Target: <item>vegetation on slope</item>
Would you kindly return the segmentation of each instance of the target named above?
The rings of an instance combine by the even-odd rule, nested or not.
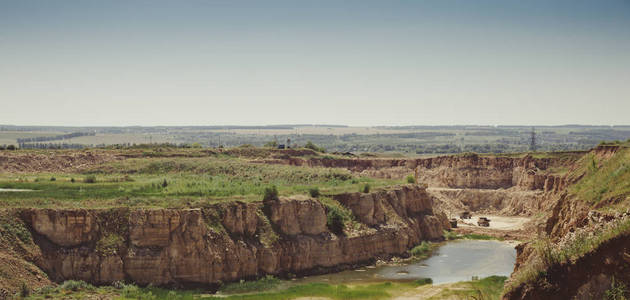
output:
[[[604,158],[598,157],[592,152],[584,156],[580,161],[580,166],[577,170],[576,174],[583,174],[583,178],[569,189],[570,193],[580,200],[585,201],[591,204],[597,204],[601,207],[611,204],[628,204],[628,195],[630,195],[630,148],[622,147],[610,158]],[[605,203],[600,204],[604,199]]]
[[[0,188],[27,189],[33,191],[21,192],[0,192],[0,201],[7,206],[47,207],[124,206],[147,206],[178,207],[194,205],[201,205],[205,202],[226,199],[259,200],[265,188],[271,185],[278,186],[279,195],[307,194],[314,189],[325,195],[347,192],[354,192],[367,185],[378,187],[399,183],[403,181],[357,177],[345,169],[310,167],[255,163],[244,159],[226,156],[198,158],[183,157],[153,158],[136,158],[108,163],[94,167],[84,173],[46,173],[4,174],[0,175]]]
[[[625,210],[630,206],[630,149],[627,143],[616,143],[612,145],[605,145],[601,147],[620,147],[602,155],[593,151],[583,156],[575,167],[568,173],[569,178],[579,179],[576,183],[569,187],[569,197],[574,201],[583,201],[589,204],[591,208],[611,212],[617,212]],[[546,271],[553,267],[573,262],[596,250],[603,244],[617,237],[624,235],[630,235],[630,219],[622,218],[613,221],[604,226],[598,227],[591,230],[578,230],[561,244],[557,243],[546,237],[537,239],[533,244],[535,250],[533,259],[516,273],[510,281],[504,292],[507,293],[523,284],[530,284],[540,281],[545,281]],[[601,152],[608,149],[602,148]]]
[[[236,286],[235,290],[229,292],[237,292],[241,294],[230,294],[213,295],[197,290],[171,290],[154,287],[141,288],[132,284],[116,283],[112,286],[95,287],[82,281],[67,281],[55,287],[51,286],[40,289],[29,294],[25,299],[78,299],[102,297],[121,300],[132,299],[176,299],[180,300],[197,299],[225,299],[230,300],[267,299],[271,300],[284,299],[293,299],[303,297],[323,297],[329,299],[390,299],[396,296],[420,295],[426,290],[439,290],[438,294],[429,299],[498,299],[505,277],[492,276],[484,279],[432,287],[430,279],[407,282],[387,282],[351,285],[320,283],[312,283],[288,286],[284,286],[277,280],[264,279],[256,281],[238,283],[226,286],[223,291],[227,292],[227,287]],[[250,287],[259,287],[262,289],[251,289]],[[239,287],[249,287],[245,289]]]
[[[502,288],[503,290],[503,285],[507,277],[503,276],[492,276],[481,279],[465,282],[461,282],[454,284],[449,288],[446,288],[436,295],[429,298],[430,300],[445,299],[472,299],[495,300],[500,299]]]

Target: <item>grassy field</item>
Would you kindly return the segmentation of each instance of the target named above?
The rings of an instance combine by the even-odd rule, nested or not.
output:
[[[28,299],[79,299],[103,297],[109,299],[127,300],[134,299],[177,299],[181,300],[196,299],[259,300],[273,300],[294,299],[302,297],[320,297],[324,299],[391,299],[397,296],[419,296],[431,289],[437,289],[438,293],[428,299],[499,299],[505,277],[493,276],[484,279],[432,287],[430,280],[422,280],[406,282],[389,282],[342,285],[323,283],[314,283],[291,286],[287,288],[273,286],[269,288],[264,284],[259,284],[255,282],[250,285],[265,288],[252,293],[225,295],[227,294],[214,295],[198,290],[171,290],[153,287],[141,288],[131,284],[118,283],[112,286],[95,287],[80,281],[67,281],[56,287],[48,287],[34,292],[23,298]],[[241,292],[251,292],[251,290],[245,290]],[[265,293],[264,289],[271,289]]]
[[[221,145],[228,147],[250,144],[260,146],[268,142],[275,140],[282,144],[291,138],[292,144],[305,145],[309,140],[325,148],[330,152],[391,152],[408,154],[441,154],[470,152],[487,153],[503,153],[528,151],[529,147],[530,135],[532,128],[528,126],[432,126],[366,127],[295,125],[283,125],[279,126],[245,126],[153,127],[70,127],[0,126],[0,145],[15,143],[17,138],[45,136],[76,132],[92,132],[96,135],[77,137],[55,142],[72,144],[95,145],[158,143],[163,142],[197,144],[207,147],[217,147]],[[627,140],[630,136],[630,126],[593,126],[572,125],[568,126],[539,126],[535,128],[539,151],[585,150],[597,145],[601,140]]]
[[[580,162],[580,167],[576,170],[575,174],[584,174],[584,177],[576,184],[570,188],[570,193],[582,201],[586,201],[592,204],[596,204],[606,199],[611,200],[618,205],[623,205],[628,206],[629,202],[626,195],[630,195],[630,148],[626,147],[622,147],[614,156],[608,159],[598,158],[594,154],[590,153],[582,158]]]
[[[286,165],[254,163],[245,158],[223,155],[202,157],[156,157],[134,158],[111,162],[92,167],[80,173],[8,173],[0,174],[0,188],[32,190],[21,192],[0,192],[0,204],[11,207],[75,207],[142,206],[175,207],[193,206],[216,201],[236,199],[246,201],[260,200],[265,187],[274,186],[278,188],[280,195],[308,194],[310,189],[317,188],[323,196],[346,192],[357,192],[368,183],[373,189],[403,182],[402,180],[376,179],[356,176],[344,169],[292,166]]]

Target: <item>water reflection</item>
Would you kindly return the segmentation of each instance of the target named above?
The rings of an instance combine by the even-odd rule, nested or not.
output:
[[[405,265],[368,267],[336,273],[298,279],[296,283],[317,282],[344,283],[390,280],[413,280],[423,278],[431,278],[434,284],[447,283],[470,280],[474,276],[481,278],[493,275],[509,276],[513,270],[516,258],[516,251],[513,244],[496,241],[470,240],[459,240],[446,243],[435,251],[432,257],[425,260]]]

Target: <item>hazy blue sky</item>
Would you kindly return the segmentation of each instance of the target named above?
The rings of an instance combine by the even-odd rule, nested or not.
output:
[[[440,0],[432,1],[122,1],[0,1],[0,124],[83,125],[202,125],[229,124],[328,123],[356,125],[461,124],[630,124],[630,1],[505,1]]]

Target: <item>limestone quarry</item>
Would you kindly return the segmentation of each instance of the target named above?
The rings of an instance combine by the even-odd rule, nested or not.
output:
[[[346,170],[333,178],[372,178],[390,183],[417,172],[417,184],[376,184],[372,190],[331,192],[322,187],[325,200],[317,194],[287,194],[281,191],[279,196],[253,200],[237,196],[204,202],[189,197],[184,207],[112,205],[105,207],[74,207],[70,204],[38,207],[25,207],[11,202],[2,209],[2,218],[7,224],[2,232],[0,287],[9,293],[18,292],[22,281],[35,288],[70,280],[80,280],[97,285],[108,285],[121,282],[177,288],[202,287],[213,290],[225,283],[259,278],[269,275],[285,278],[333,272],[367,265],[394,257],[408,257],[410,249],[424,241],[441,241],[446,230],[464,234],[479,234],[520,241],[515,271],[506,284],[504,299],[539,299],[543,297],[558,299],[587,299],[602,295],[609,287],[613,277],[628,283],[628,238],[627,231],[602,241],[578,256],[541,265],[541,254],[532,238],[542,236],[555,242],[571,243],[569,236],[624,219],[623,210],[628,194],[604,192],[599,202],[578,201],[574,187],[594,175],[588,172],[605,171],[609,163],[621,160],[622,172],[627,172],[628,151],[625,146],[595,148],[588,152],[570,152],[497,156],[471,154],[410,159],[315,157],[308,151],[273,151],[263,154],[241,149],[230,154],[252,166]],[[25,177],[39,170],[66,172],[70,175],[106,166],[105,171],[129,161],[135,169],[123,170],[123,174],[139,174],[148,170],[143,166],[145,154],[104,152],[100,153],[65,153],[1,155],[2,170]],[[456,218],[463,211],[470,211],[474,217],[486,216],[491,220],[488,228],[476,227],[476,219],[458,221],[458,228],[450,228],[449,219]],[[341,232],[331,227],[331,212],[338,209],[347,210],[352,217],[345,221]],[[167,151],[158,157],[193,157],[201,159],[218,155],[214,150],[176,155]],[[198,174],[199,170],[178,161],[176,169]],[[538,266],[539,273],[525,277],[519,276],[531,265]],[[51,167],[57,160],[63,161],[64,170]],[[23,158],[37,156],[47,157],[40,162]],[[597,170],[583,169],[594,160]],[[116,197],[111,203],[129,201]],[[601,209],[614,206],[616,211]]]

